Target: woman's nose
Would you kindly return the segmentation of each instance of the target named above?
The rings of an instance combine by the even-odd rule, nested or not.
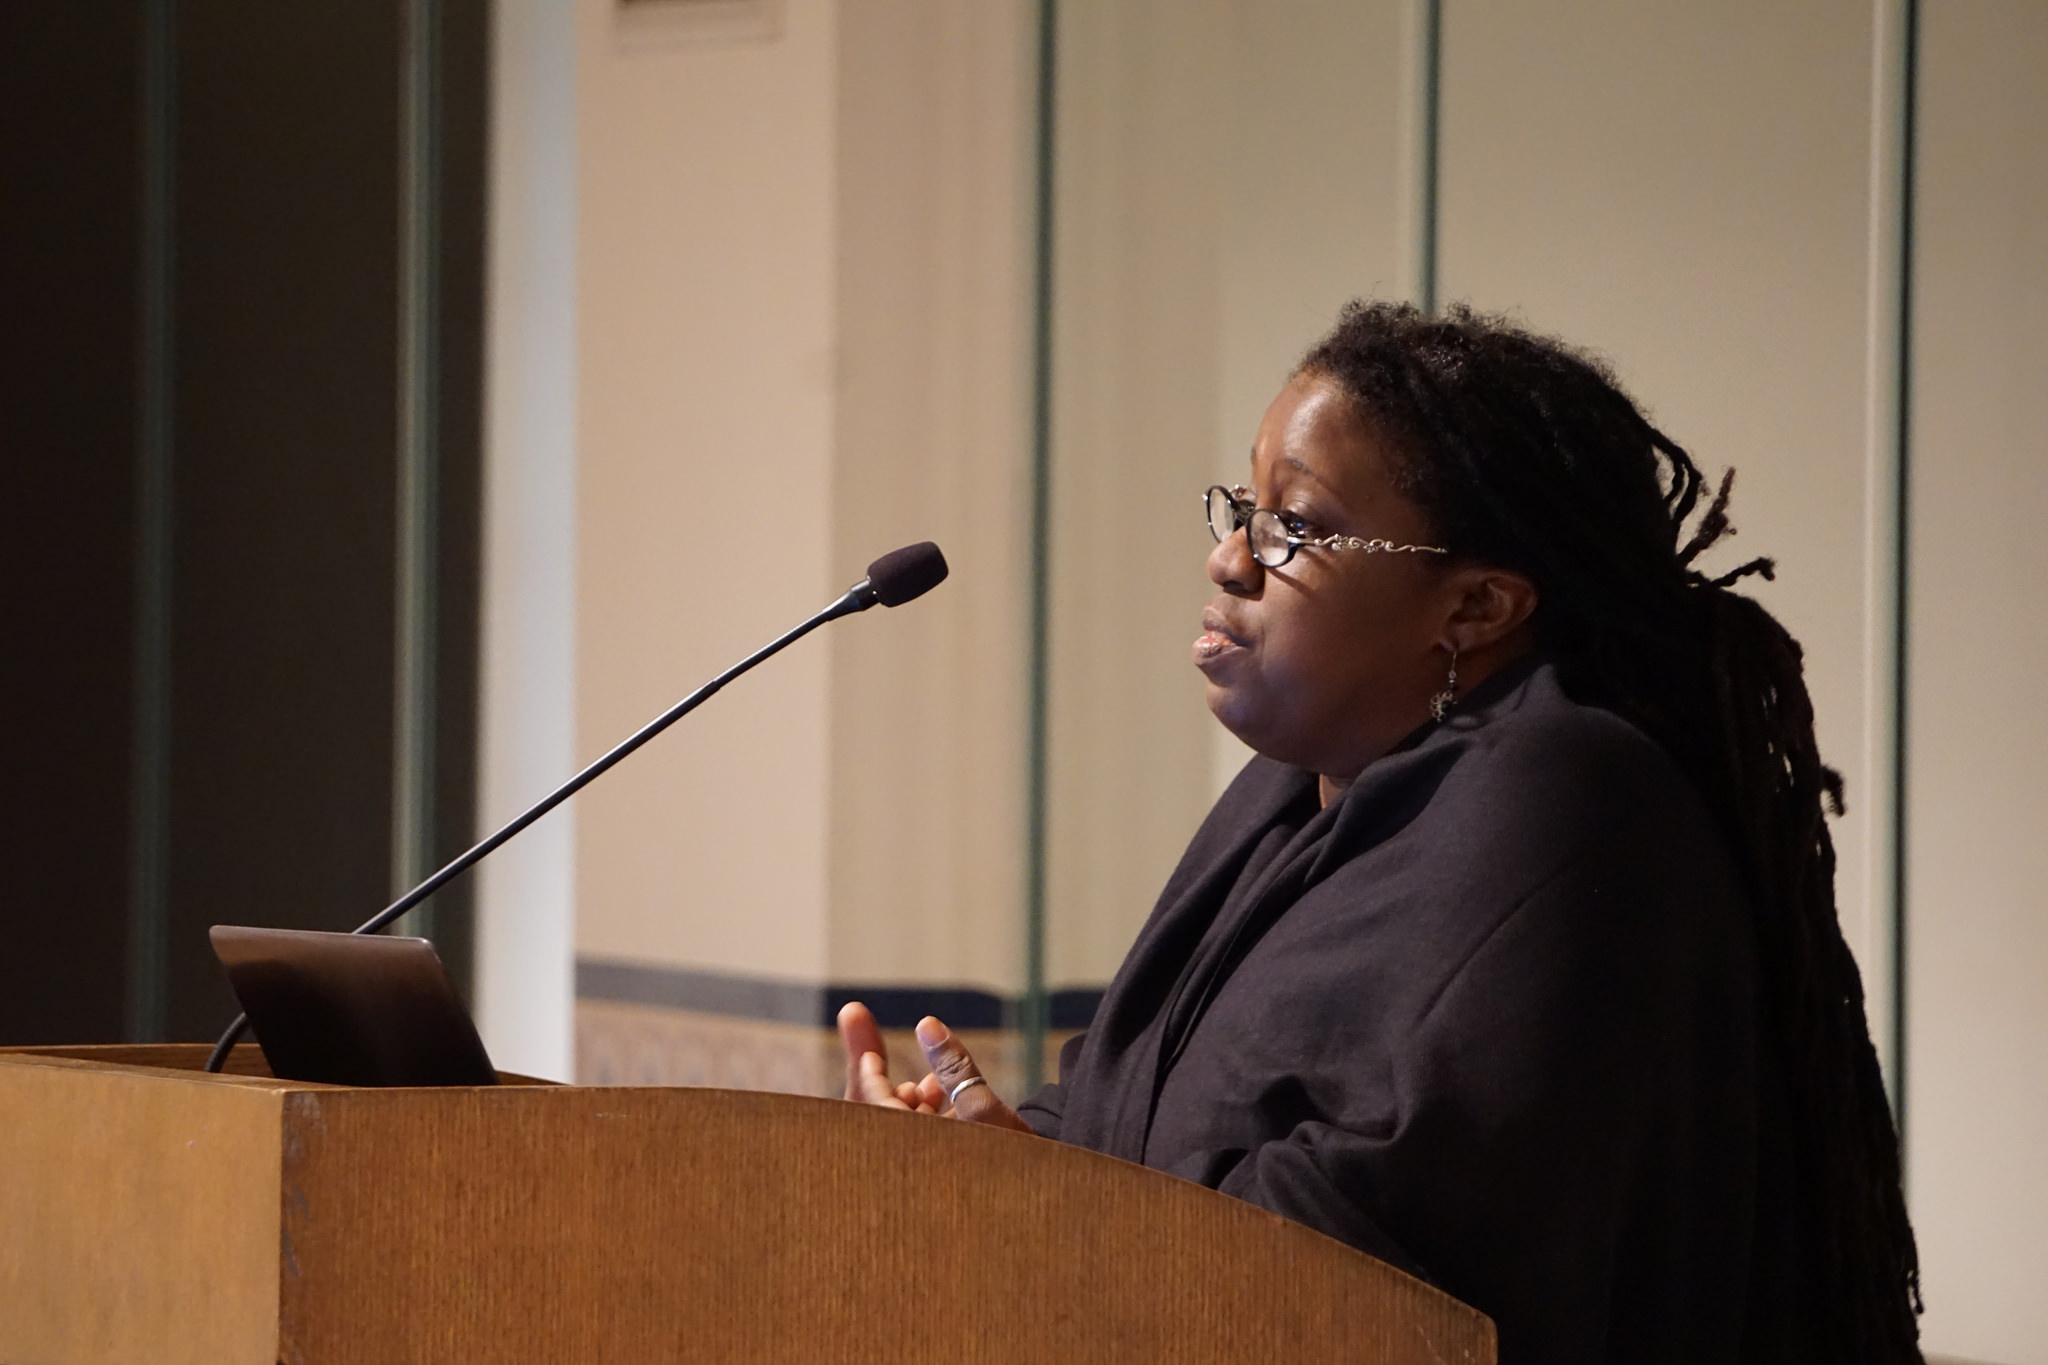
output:
[[[1207,559],[1208,575],[1216,585],[1236,595],[1255,595],[1262,586],[1264,569],[1252,555],[1247,530],[1241,526],[1229,536],[1215,545]]]

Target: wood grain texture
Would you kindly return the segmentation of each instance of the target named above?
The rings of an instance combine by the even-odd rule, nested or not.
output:
[[[828,1101],[738,1091],[564,1088],[541,1091],[322,1091],[287,1096],[282,1359],[290,1365],[377,1362],[675,1361],[1354,1360],[1400,1365],[1493,1361],[1493,1328],[1480,1314],[1386,1266],[1255,1207],[1133,1165],[1031,1137]]]
[[[1389,1267],[1250,1205],[1131,1164],[1032,1137],[820,1099],[721,1090],[532,1086],[368,1090],[195,1073],[203,1048],[0,1050],[0,1360],[10,1365],[269,1365],[528,1365],[532,1362],[1199,1361],[1353,1360],[1376,1365],[1490,1365],[1494,1330],[1482,1315]]]
[[[75,1059],[13,1052],[0,1059],[0,1361],[21,1365],[267,1365],[275,1360],[282,1083],[123,1069]]]

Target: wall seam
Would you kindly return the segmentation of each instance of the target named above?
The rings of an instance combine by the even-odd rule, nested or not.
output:
[[[1916,185],[1919,0],[1898,0],[1903,7],[1899,81],[1896,291],[1898,300],[1894,371],[1896,427],[1893,434],[1897,520],[1895,530],[1893,653],[1894,680],[1892,726],[1894,759],[1890,984],[1893,1000],[1889,1039],[1893,1058],[1894,1118],[1899,1130],[1902,1174],[1907,1102],[1907,880],[1909,854],[1906,799],[1909,779],[1910,552],[1912,379],[1913,375],[1913,231]]]
[[[410,890],[432,870],[435,837],[436,643],[439,609],[439,450],[437,423],[439,348],[436,253],[439,247],[440,95],[438,76],[440,8],[438,0],[406,0],[400,69],[400,334],[398,339],[397,522],[391,856],[391,890],[395,896]],[[423,936],[433,933],[435,907],[429,902],[408,913],[406,928]]]
[[[165,1030],[168,876],[173,498],[175,183],[175,0],[149,0],[142,10],[142,73],[139,102],[141,183],[136,536],[131,774],[126,1032],[131,1042],[161,1041]]]
[[[1881,1010],[1872,1032],[1902,1140],[1905,1116],[1905,964],[1908,531],[1911,238],[1916,0],[1874,0],[1867,403],[1865,616],[1866,764],[1872,809],[1867,860],[1870,911],[1865,946],[1866,997]]]
[[[1017,1027],[1022,1037],[1024,1088],[1034,1092],[1043,1081],[1046,1016],[1046,938],[1050,565],[1051,539],[1051,418],[1055,136],[1058,0],[1039,0],[1037,41],[1036,208],[1032,310],[1031,487],[1027,733],[1026,864],[1024,989],[1017,1007]]]
[[[1410,288],[1415,306],[1425,314],[1434,314],[1438,306],[1438,254],[1440,231],[1440,138],[1442,46],[1442,0],[1411,0],[1409,54],[1411,91],[1409,163],[1410,229],[1411,239]]]

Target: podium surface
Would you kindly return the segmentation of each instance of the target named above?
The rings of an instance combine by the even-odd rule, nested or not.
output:
[[[753,1092],[522,1084],[450,1089],[358,1089],[270,1079],[254,1047],[239,1048],[226,1077],[203,1074],[203,1045],[0,1050],[0,1361],[10,1365],[271,1365],[503,1365],[554,1362],[1345,1360],[1390,1365],[1485,1365],[1495,1359],[1493,1326],[1479,1313],[1397,1270],[1256,1207],[1139,1166],[1039,1138],[841,1102]]]

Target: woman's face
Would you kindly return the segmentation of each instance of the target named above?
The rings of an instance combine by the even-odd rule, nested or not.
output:
[[[1219,591],[1205,612],[1193,655],[1206,680],[1206,700],[1219,722],[1266,756],[1346,782],[1429,718],[1429,699],[1443,688],[1450,657],[1444,647],[1460,589],[1437,555],[1303,547],[1280,568],[1264,568],[1253,557],[1242,529],[1211,552],[1207,572]],[[1338,533],[1405,544],[1433,544],[1420,509],[1396,488],[1384,449],[1333,382],[1311,373],[1292,380],[1268,407],[1257,433],[1250,480],[1258,507],[1276,509],[1299,533],[1314,537]]]

